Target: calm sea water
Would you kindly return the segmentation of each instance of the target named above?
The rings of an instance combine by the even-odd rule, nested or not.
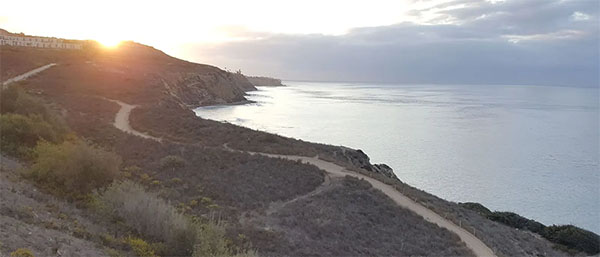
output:
[[[398,177],[409,184],[451,201],[470,201],[479,202],[494,210],[512,211],[547,224],[573,224],[600,233],[599,108],[599,93],[597,88],[581,88],[538,86],[410,85],[386,85],[343,83],[287,82],[287,87],[261,88],[247,97],[256,103],[241,105],[197,108],[196,112],[200,117],[228,122],[252,128],[310,141],[347,146],[364,150],[375,163],[386,163],[393,167]]]

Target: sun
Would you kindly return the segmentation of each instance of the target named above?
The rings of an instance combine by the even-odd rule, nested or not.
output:
[[[107,48],[113,48],[119,45],[122,41],[122,40],[114,38],[105,38],[103,39],[97,39],[96,41],[100,43],[102,45]]]

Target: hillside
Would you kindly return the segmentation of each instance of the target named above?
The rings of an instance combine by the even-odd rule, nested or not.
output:
[[[250,76],[246,78],[255,86],[259,86],[274,87],[284,86],[281,80],[279,79],[268,77],[254,76]]]
[[[155,102],[165,98],[175,99],[182,104],[193,106],[240,101],[244,100],[244,91],[255,90],[254,86],[242,75],[227,72],[212,66],[192,63],[171,57],[156,49],[133,42],[123,42],[117,49],[106,49],[94,42],[83,42],[85,49],[81,51],[65,50],[10,47],[4,47],[2,51],[3,56],[0,77],[2,81],[37,67],[50,63],[60,63],[47,79],[46,83],[48,87],[62,87],[56,89],[71,93],[77,92],[90,93],[101,96],[126,100],[132,103]]]
[[[2,171],[0,221],[0,253],[7,255],[19,248],[28,248],[37,256],[67,254],[97,256],[99,252],[112,255],[188,255],[195,254],[260,256],[439,255],[474,255],[457,235],[398,205],[366,181],[348,177],[332,177],[318,167],[303,162],[250,154],[255,152],[318,157],[354,172],[377,178],[423,205],[474,233],[499,256],[559,256],[565,254],[554,250],[552,244],[531,233],[517,230],[485,218],[474,211],[433,196],[402,183],[386,165],[373,165],[362,151],[341,147],[311,143],[196,117],[190,108],[195,106],[244,101],[245,92],[256,89],[243,75],[230,73],[209,65],[192,63],[171,57],[149,46],[127,42],[114,49],[105,49],[93,42],[83,42],[84,50],[60,50],[2,46],[0,52],[0,81],[50,63],[57,65],[26,80],[13,84],[2,93],[2,159]],[[129,117],[132,128],[163,140],[157,141],[122,132],[112,125],[120,106],[112,100],[117,100],[136,106]],[[25,123],[31,128],[26,134],[14,132],[15,128]],[[78,157],[96,164],[79,168]],[[135,205],[141,202],[158,208],[145,209]],[[87,174],[89,167],[99,167],[94,176]],[[52,156],[65,159],[58,161],[41,156]],[[44,238],[57,238],[49,242]]]

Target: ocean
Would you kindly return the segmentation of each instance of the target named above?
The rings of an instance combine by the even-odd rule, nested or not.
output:
[[[249,104],[202,107],[195,110],[198,116],[313,142],[347,146],[365,151],[374,163],[385,163],[391,166],[402,181],[448,200],[462,202],[480,202],[492,210],[511,211],[546,224],[573,224],[600,234],[600,181],[599,158],[600,109],[598,88],[509,85],[400,85],[357,83],[332,83],[285,81],[286,87],[262,87],[248,94]]]

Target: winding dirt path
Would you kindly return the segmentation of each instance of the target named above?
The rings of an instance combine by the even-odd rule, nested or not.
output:
[[[265,156],[276,158],[282,158],[295,161],[299,160],[314,165],[336,177],[349,175],[369,182],[375,188],[380,190],[400,206],[408,209],[421,216],[426,220],[439,226],[447,229],[459,236],[462,241],[474,252],[476,256],[496,256],[493,250],[471,233],[461,227],[446,219],[429,209],[414,201],[401,193],[394,188],[380,181],[370,177],[350,171],[339,165],[319,159],[318,157],[310,157],[290,155],[282,155],[262,153],[247,152],[251,154],[259,154]],[[223,146],[229,150],[236,151],[225,145]]]
[[[331,185],[331,181],[332,177],[336,177],[336,176],[326,172],[324,178],[323,182],[313,190],[309,192],[291,199],[284,202],[272,202],[269,206],[265,212],[268,215],[279,212],[282,209],[288,205],[297,201],[308,198],[321,193],[322,192]]]
[[[27,78],[54,66],[58,64],[54,63],[51,63],[46,65],[45,65],[35,69],[14,77],[7,80],[2,83],[2,87],[3,89],[10,84],[16,82],[27,79]]]
[[[116,100],[110,99],[106,99],[106,100],[114,102],[120,105],[120,109],[115,116],[115,120],[113,124],[116,128],[127,133],[144,138],[154,140],[160,142],[163,140],[160,138],[154,137],[145,133],[135,130],[130,126],[129,120],[129,116],[132,110],[138,106],[129,104]]]
[[[325,171],[333,177],[344,176],[349,175],[369,182],[374,188],[378,189],[388,196],[397,204],[412,211],[426,220],[439,226],[447,229],[459,236],[466,246],[473,251],[476,256],[484,256],[482,257],[496,256],[493,250],[472,234],[466,230],[409,198],[390,186],[373,178],[350,171],[339,165],[319,159],[318,156],[312,157],[289,155],[283,155],[243,151],[250,154],[257,154],[274,158],[282,158],[294,161],[300,160],[300,161],[311,164]],[[119,104],[121,108],[116,116],[114,126],[121,130],[139,136],[159,141],[162,140],[134,130],[129,126],[129,115],[132,109],[137,106],[131,105],[115,100],[110,100]],[[321,187],[326,186],[329,182],[328,178],[321,186],[306,195],[300,196],[282,204],[284,205],[296,200],[308,197],[319,192]],[[231,148],[225,143],[223,147],[227,150],[231,151],[242,152]]]

